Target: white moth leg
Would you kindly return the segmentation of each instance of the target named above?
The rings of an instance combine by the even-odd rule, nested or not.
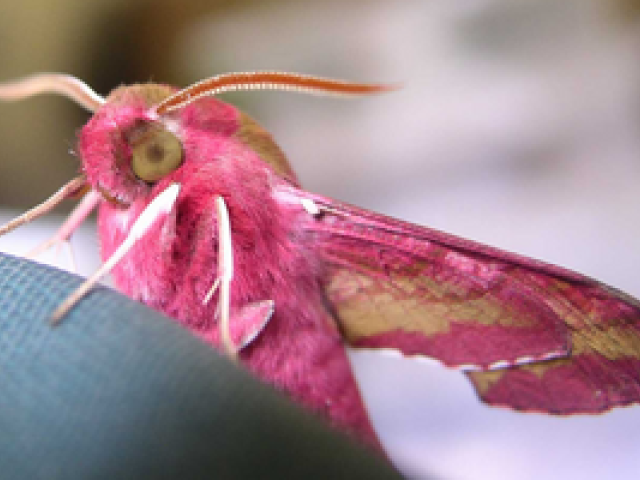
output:
[[[223,348],[230,357],[236,359],[238,350],[231,338],[229,321],[230,315],[230,286],[233,275],[233,256],[231,234],[228,212],[226,205],[223,198],[219,196],[215,198],[215,203],[218,219],[219,238],[218,261],[218,278],[211,290],[215,291],[216,287],[220,290],[218,309],[220,313],[219,326],[220,336]]]
[[[74,232],[82,223],[92,211],[96,208],[102,197],[98,192],[93,190],[88,192],[79,204],[75,208],[55,234],[49,239],[33,249],[26,254],[26,258],[34,258],[55,245],[66,245],[70,248],[69,240]],[[72,263],[75,272],[75,262],[72,258]]]
[[[71,243],[67,240],[66,240],[59,244],[59,245],[63,247],[67,253],[68,258],[70,267],[72,272],[77,273],[78,269],[77,268],[77,264]]]
[[[218,271],[214,282],[203,300],[203,305],[207,305],[214,294],[218,292],[218,301],[214,316],[218,323],[218,329],[201,332],[202,336],[209,341],[220,343],[223,350],[232,360],[238,360],[238,352],[253,342],[261,333],[272,318],[275,308],[275,301],[267,300],[251,302],[234,311],[232,316],[230,310],[230,288],[234,270],[232,243],[229,215],[223,197],[216,197],[215,202],[218,224]]]
[[[55,253],[55,257],[58,262],[56,263],[61,263],[59,259],[61,255],[61,251],[64,249],[68,259],[68,267],[73,273],[77,273],[77,266],[74,255],[72,247],[70,242],[66,240],[62,240],[56,244]],[[27,254],[24,258],[33,258]]]
[[[86,183],[84,177],[77,177],[66,184],[50,197],[42,203],[31,209],[0,227],[0,235],[8,233],[16,228],[37,218],[47,213],[64,200],[79,192]]]
[[[65,300],[56,310],[49,321],[53,325],[57,325],[64,316],[100,279],[112,269],[148,230],[161,215],[169,213],[173,207],[177,199],[181,187],[178,183],[174,183],[154,198],[139,216],[131,227],[128,235],[122,243],[105,263],[88,279],[69,296]]]
[[[204,305],[208,304],[212,296],[214,295],[218,288],[220,283],[220,277],[217,277],[214,283],[208,292],[203,300],[203,305]]]

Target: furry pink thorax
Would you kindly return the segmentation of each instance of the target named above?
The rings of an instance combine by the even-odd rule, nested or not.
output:
[[[313,236],[298,226],[308,217],[304,211],[281,202],[272,194],[277,187],[291,181],[277,175],[252,148],[237,137],[242,120],[238,109],[215,99],[202,99],[159,120],[149,114],[149,101],[134,90],[121,92],[116,99],[101,108],[80,132],[79,148],[88,182],[108,198],[100,204],[98,224],[103,259],[107,259],[124,239],[129,228],[151,199],[173,182],[181,184],[182,188],[174,209],[168,216],[155,224],[113,271],[114,284],[124,293],[174,318],[210,343],[219,345],[215,316],[217,303],[214,299],[205,306],[201,302],[216,279],[218,241],[214,198],[221,195],[227,203],[231,223],[235,274],[232,282],[231,313],[255,301],[274,300],[275,313],[263,332],[239,354],[250,370],[315,411],[324,413],[336,425],[356,434],[370,444],[379,447],[355,382],[339,332],[326,306],[321,285],[323,271],[313,252]],[[137,179],[130,168],[127,138],[141,123],[163,121],[182,142],[185,157],[182,166],[152,186]]]

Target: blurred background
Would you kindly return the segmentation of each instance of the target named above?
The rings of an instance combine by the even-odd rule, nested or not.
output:
[[[221,72],[265,69],[292,71],[364,81],[401,82],[404,89],[388,95],[349,101],[268,92],[228,95],[223,98],[242,107],[275,135],[308,190],[575,269],[640,297],[640,61],[640,0],[555,0],[277,1],[62,1],[26,0],[0,3],[0,81],[42,71],[59,71],[77,75],[103,94],[123,83],[154,81],[182,86]],[[410,478],[475,479],[636,478],[640,469],[640,407],[621,409],[600,417],[548,418],[481,406],[463,375],[421,362],[356,351],[352,357],[378,429],[394,461]],[[0,106],[0,220],[5,220],[48,196],[77,172],[78,160],[71,155],[76,131],[89,116],[66,99],[48,96]],[[62,218],[53,216],[0,239],[0,250],[21,254],[51,234]],[[73,239],[81,273],[89,273],[97,264],[97,240],[90,224]]]

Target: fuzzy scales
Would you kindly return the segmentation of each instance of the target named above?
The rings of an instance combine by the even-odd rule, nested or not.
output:
[[[368,418],[344,349],[344,344],[369,348],[394,348],[407,355],[425,355],[466,372],[483,401],[516,409],[558,414],[593,413],[640,402],[640,302],[630,296],[575,272],[370,212],[301,190],[285,157],[266,131],[234,107],[208,96],[219,89],[268,85],[353,93],[384,91],[384,87],[335,82],[290,74],[232,74],[205,80],[173,96],[174,88],[154,85],[120,87],[104,101],[77,87],[74,79],[46,76],[0,87],[0,98],[24,97],[32,84],[62,82],[80,104],[96,105],[94,116],[81,131],[78,146],[83,172],[99,207],[99,232],[103,258],[107,260],[124,240],[136,219],[159,194],[175,183],[181,189],[172,210],[157,217],[150,228],[113,270],[114,282],[121,291],[169,315],[213,345],[219,346],[218,301],[202,302],[219,277],[216,197],[223,197],[229,212],[235,275],[230,285],[230,333],[240,347],[239,357],[252,372],[376,448],[381,448]],[[166,173],[158,174],[155,163],[169,151],[177,160]],[[140,146],[145,147],[145,168],[136,165]]]
[[[202,301],[215,280],[218,245],[214,199],[219,194],[226,200],[232,225],[235,274],[232,287],[231,314],[254,302],[273,299],[276,310],[264,331],[239,354],[253,372],[289,393],[293,398],[326,415],[338,425],[354,432],[374,445],[377,441],[362,402],[336,325],[327,308],[321,282],[326,273],[314,250],[314,233],[299,227],[309,216],[299,203],[280,200],[276,194],[279,186],[290,185],[292,180],[280,177],[239,136],[242,120],[238,110],[215,99],[207,98],[181,109],[173,120],[184,147],[185,165],[150,188],[131,178],[119,165],[119,160],[128,156],[124,135],[142,121],[148,121],[147,111],[149,106],[140,90],[116,92],[115,99],[99,110],[80,133],[79,150],[89,182],[97,189],[107,191],[110,196],[131,204],[126,208],[116,202],[101,202],[98,223],[103,258],[107,259],[127,235],[129,227],[153,197],[173,182],[181,183],[182,191],[172,214],[155,224],[113,271],[114,282],[121,291],[174,318],[212,343],[219,344],[215,301],[204,305]],[[261,138],[267,138],[263,132],[257,131]]]

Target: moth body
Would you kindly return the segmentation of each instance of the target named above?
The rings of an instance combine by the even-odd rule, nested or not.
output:
[[[90,185],[113,200],[102,201],[99,207],[98,224],[102,258],[106,261],[127,236],[130,227],[153,198],[173,183],[181,184],[181,191],[171,213],[156,223],[112,271],[115,284],[122,292],[174,318],[209,342],[220,345],[216,302],[202,303],[217,277],[218,245],[214,199],[218,195],[225,200],[229,213],[233,241],[234,273],[230,308],[233,315],[247,305],[266,300],[273,300],[275,308],[267,327],[240,353],[240,357],[252,371],[313,409],[325,413],[339,426],[356,433],[372,444],[377,443],[352,374],[337,326],[327,310],[322,288],[322,266],[313,250],[314,234],[300,226],[311,217],[301,203],[281,202],[276,192],[282,187],[296,184],[292,174],[282,177],[260,156],[259,149],[279,153],[276,144],[265,146],[270,137],[238,110],[216,99],[206,98],[177,112],[170,122],[181,126],[175,133],[184,148],[182,165],[153,185],[145,185],[136,178],[125,159],[132,155],[125,139],[138,136],[140,130],[165,128],[147,115],[149,107],[156,99],[146,100],[144,91],[137,86],[133,92],[122,90],[115,93],[116,101],[104,105],[80,132],[78,151]],[[246,118],[262,142],[256,149],[237,133],[247,129],[241,124]],[[276,156],[274,161],[282,161],[285,157]]]
[[[116,286],[125,293],[170,316],[214,346],[222,345],[257,375],[376,448],[381,448],[369,421],[347,359],[343,344],[367,348],[393,348],[408,356],[423,355],[464,371],[484,402],[515,409],[556,414],[597,413],[640,402],[640,302],[633,297],[576,272],[378,214],[302,190],[288,162],[269,134],[248,116],[212,96],[228,90],[270,88],[320,93],[367,94],[390,90],[388,86],[350,83],[275,71],[218,75],[181,90],[155,85],[120,87],[104,100],[76,79],[50,73],[0,85],[0,98],[17,99],[42,91],[63,93],[96,113],[80,132],[78,147],[84,175],[70,182],[47,201],[0,228],[1,234],[43,213],[87,183],[92,191],[55,238],[66,239],[75,225],[99,203],[98,228],[105,265],[116,265],[112,272]],[[128,243],[134,246],[117,262],[119,254]],[[133,242],[131,230],[140,228],[142,235]],[[157,210],[148,223],[138,219]]]

